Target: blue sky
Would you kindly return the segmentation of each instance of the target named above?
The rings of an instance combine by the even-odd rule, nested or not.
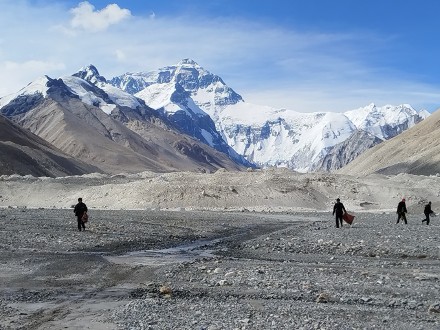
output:
[[[178,63],[182,58],[191,58],[206,69],[219,76],[248,102],[305,112],[322,111],[347,111],[374,103],[379,106],[409,103],[417,110],[426,109],[432,112],[440,107],[440,46],[438,40],[440,29],[440,1],[428,0],[372,0],[366,1],[344,0],[274,0],[270,1],[250,0],[182,0],[96,1],[0,0],[0,97],[17,91],[31,81],[44,74],[54,78],[73,73],[88,64],[96,65],[101,74],[108,78],[127,72],[147,71]]]

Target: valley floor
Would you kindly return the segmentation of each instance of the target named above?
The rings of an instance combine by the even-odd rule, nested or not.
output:
[[[222,212],[90,210],[91,219],[85,232],[78,232],[72,209],[50,209],[0,208],[0,274],[0,329],[296,329],[440,329],[440,301],[438,294],[440,287],[440,222],[435,216],[430,226],[422,225],[420,216],[409,215],[409,225],[395,224],[395,213],[358,213],[353,225],[336,230],[331,213],[292,213]]]

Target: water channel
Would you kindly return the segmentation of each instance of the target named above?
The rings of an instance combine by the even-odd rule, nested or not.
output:
[[[105,256],[105,259],[116,264],[140,265],[147,266],[159,266],[168,264],[188,262],[201,258],[211,258],[215,257],[214,253],[215,251],[214,246],[222,241],[221,239],[214,239],[212,240],[200,240],[170,248],[136,251],[127,253],[127,254],[115,256]]]

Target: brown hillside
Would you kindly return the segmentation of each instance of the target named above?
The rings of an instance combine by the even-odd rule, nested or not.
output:
[[[22,175],[45,176],[51,177],[71,175],[79,175],[101,171],[97,168],[82,162],[65,154],[46,141],[10,121],[6,118],[0,115],[0,175],[6,175],[17,174]]]
[[[60,102],[49,98],[29,112],[18,122],[23,126],[71,156],[93,165],[108,173],[119,173],[124,172],[133,173],[148,170],[159,172],[164,172],[181,170],[198,171],[214,171],[220,168],[237,170],[241,168],[225,155],[184,136],[179,134],[174,134],[161,127],[153,125],[148,125],[148,136],[141,136],[117,120],[106,114],[99,108],[87,105],[74,98],[66,98]]]
[[[431,116],[399,135],[368,150],[353,161],[341,169],[337,171],[338,173],[354,175],[364,175],[372,173],[378,173],[390,175],[405,173],[421,175],[431,175],[440,173],[440,110],[436,110]]]

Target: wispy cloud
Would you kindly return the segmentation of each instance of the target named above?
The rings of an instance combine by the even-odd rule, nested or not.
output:
[[[342,112],[359,108],[374,103],[379,106],[388,105],[410,104],[417,109],[426,109],[431,111],[436,110],[439,106],[440,92],[437,87],[418,82],[414,82],[406,80],[386,80],[380,81],[379,77],[377,81],[373,79],[366,83],[352,80],[344,81],[336,81],[332,84],[327,81],[313,81],[306,83],[297,83],[289,81],[280,84],[281,88],[278,85],[270,83],[266,88],[250,88],[246,90],[245,99],[252,103],[268,105],[278,108],[286,108],[302,112],[308,112],[331,111]]]
[[[409,103],[415,105],[430,102],[436,97],[435,86],[424,85],[416,80],[382,68],[380,63],[381,53],[393,41],[373,34],[313,32],[304,32],[242,19],[209,18],[188,16],[163,16],[148,10],[144,16],[135,16],[129,10],[114,4],[101,8],[95,8],[90,2],[83,2],[69,8],[62,2],[34,5],[22,0],[15,2],[1,0],[0,28],[3,32],[0,39],[0,96],[16,91],[39,76],[46,74],[54,78],[73,73],[86,64],[95,64],[101,73],[108,78],[128,72],[152,70],[176,63],[183,58],[192,58],[208,70],[220,76],[249,102],[288,108],[300,111],[343,111],[355,108],[374,102],[380,105],[384,104]]]

